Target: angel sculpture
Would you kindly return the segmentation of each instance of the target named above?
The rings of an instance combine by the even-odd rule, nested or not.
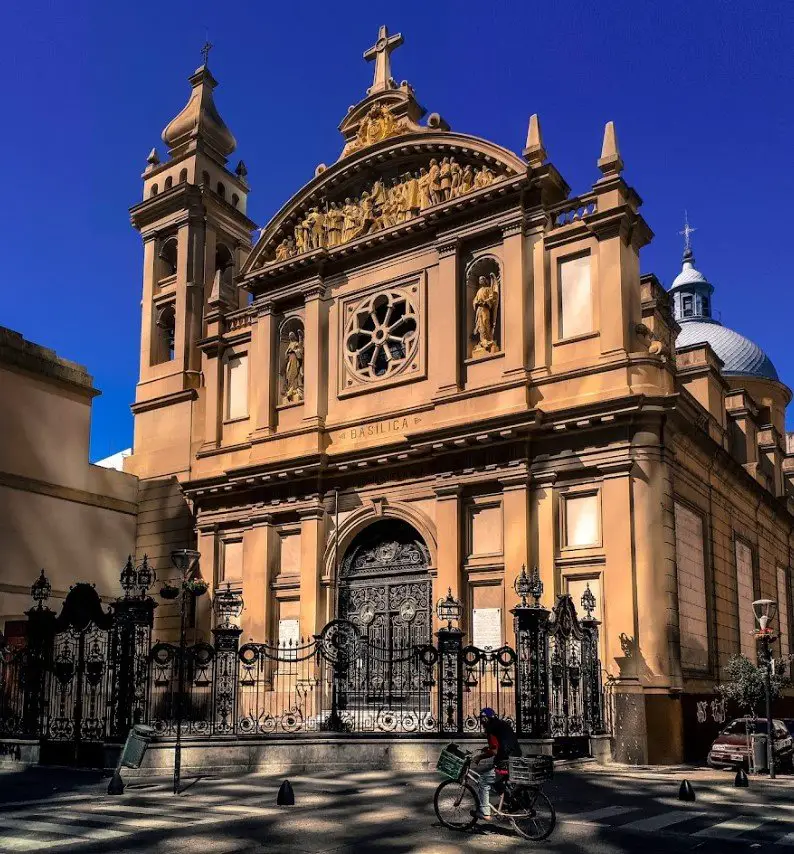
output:
[[[474,316],[474,324],[472,337],[475,343],[471,354],[475,357],[490,353],[498,352],[498,346],[495,340],[495,333],[497,321],[497,312],[499,300],[499,287],[496,273],[491,273],[489,278],[483,275],[478,278],[478,288],[473,300]]]

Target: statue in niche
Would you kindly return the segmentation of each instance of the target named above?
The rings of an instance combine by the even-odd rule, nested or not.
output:
[[[287,402],[301,402],[304,398],[304,354],[303,335],[301,331],[290,331],[288,335],[288,342],[285,353],[284,383],[285,381],[284,397]]]
[[[473,300],[474,316],[474,325],[472,335],[473,344],[472,356],[476,357],[491,353],[498,352],[498,346],[495,340],[499,294],[499,287],[496,273],[491,273],[489,278],[482,274],[478,279],[478,287]]]

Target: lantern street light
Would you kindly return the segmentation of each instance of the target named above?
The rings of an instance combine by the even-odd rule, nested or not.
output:
[[[757,641],[760,641],[762,652],[761,658],[765,667],[765,679],[764,677],[767,728],[767,761],[770,779],[775,779],[774,754],[774,736],[771,706],[771,681],[773,662],[771,646],[776,636],[770,625],[777,611],[777,603],[770,599],[759,599],[752,603],[754,612],[759,628],[755,633]]]
[[[173,790],[174,794],[178,794],[181,774],[181,738],[183,711],[185,671],[184,661],[186,648],[186,596],[194,594],[193,582],[200,573],[197,566],[200,556],[200,552],[188,549],[180,549],[171,552],[171,560],[174,567],[180,574],[180,633],[178,663],[178,685],[176,701],[176,733]]]
[[[232,590],[228,581],[225,589],[218,590],[215,595],[213,605],[216,616],[216,624],[218,628],[237,628],[236,618],[240,616],[244,606],[244,601],[242,595],[238,591]]]
[[[31,597],[37,604],[37,609],[42,610],[47,607],[44,604],[50,597],[52,589],[51,584],[47,578],[44,569],[41,569],[40,577],[34,583],[31,588]]]
[[[459,622],[463,609],[461,602],[453,596],[450,586],[447,596],[439,600],[436,607],[436,612],[440,621],[447,621],[447,631],[453,631],[453,621]]]

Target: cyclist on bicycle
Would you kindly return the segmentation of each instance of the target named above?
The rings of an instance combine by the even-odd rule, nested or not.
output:
[[[497,772],[504,781],[507,776],[508,757],[523,755],[515,732],[509,722],[498,717],[492,708],[486,707],[481,710],[479,717],[481,725],[488,739],[488,745],[472,757],[472,765],[483,763],[483,768],[477,770],[480,775],[478,790],[480,804],[477,817],[486,821],[491,820],[490,788],[496,782]]]

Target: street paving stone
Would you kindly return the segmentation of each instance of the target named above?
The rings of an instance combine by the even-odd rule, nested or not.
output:
[[[291,776],[297,806],[276,808],[275,795],[282,778],[259,776],[199,780],[176,798],[165,783],[129,786],[124,796],[111,797],[97,791],[0,806],[0,852],[55,850],[67,854],[124,854],[129,851],[159,854],[235,854],[239,852],[276,852],[352,854],[356,852],[410,852],[414,854],[457,854],[468,851],[521,851],[531,845],[504,826],[487,827],[489,832],[461,835],[439,826],[432,809],[432,794],[440,779],[434,775],[384,772],[363,772]],[[794,818],[791,788],[735,790],[718,779],[697,784],[698,799],[695,804],[680,803],[673,797],[679,780],[598,776],[597,781],[582,770],[560,772],[546,789],[558,810],[558,826],[548,843],[532,846],[536,851],[580,851],[576,840],[596,839],[594,850],[607,852],[648,851],[662,839],[681,849],[713,852],[766,849],[794,854]]]

